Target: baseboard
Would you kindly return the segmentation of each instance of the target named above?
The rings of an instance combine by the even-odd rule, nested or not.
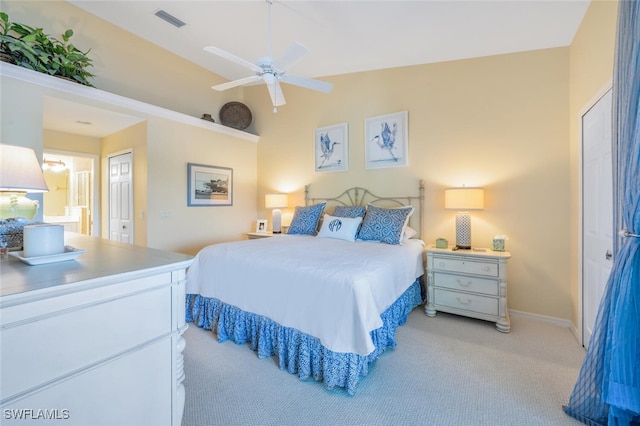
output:
[[[582,345],[582,339],[580,333],[578,329],[572,321],[565,319],[526,312],[515,310],[509,310],[510,316],[517,316],[530,319],[536,321],[548,323],[560,327],[569,328],[569,329],[576,339],[577,342]]]
[[[515,316],[522,317],[537,321],[549,323],[558,326],[568,328],[571,330],[574,335],[577,335],[577,330],[573,323],[569,320],[560,318],[537,314],[522,311],[514,310],[509,310],[510,316]]]

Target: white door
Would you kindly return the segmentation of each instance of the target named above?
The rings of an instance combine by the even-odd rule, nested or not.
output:
[[[109,158],[109,239],[129,243],[134,243],[133,226],[133,186],[132,163],[132,154],[131,152],[114,156]]]
[[[583,244],[582,261],[583,345],[587,347],[592,334],[599,305],[612,267],[613,227],[613,187],[611,147],[612,133],[612,92],[610,89],[582,118],[583,170],[583,180],[582,207],[583,221],[582,238]]]

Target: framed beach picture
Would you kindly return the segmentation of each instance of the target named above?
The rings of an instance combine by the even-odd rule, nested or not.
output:
[[[365,168],[370,169],[408,166],[408,111],[395,113],[369,118],[365,120]]]
[[[314,134],[315,172],[323,172],[348,171],[348,123],[344,123],[328,126],[315,129]]]
[[[233,170],[230,168],[188,163],[188,206],[231,206],[233,201]]]

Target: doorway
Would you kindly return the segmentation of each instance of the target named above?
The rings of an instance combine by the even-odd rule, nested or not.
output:
[[[610,88],[582,117],[582,286],[582,341],[584,346],[588,347],[603,293],[613,265],[612,252],[614,239],[613,230],[613,183],[611,145],[612,141],[612,91]]]
[[[98,158],[94,155],[46,149],[43,152],[43,172],[49,191],[43,194],[43,220],[47,223],[54,223],[63,225],[66,231],[76,232],[85,235],[100,236],[100,227],[97,182],[96,182]]]

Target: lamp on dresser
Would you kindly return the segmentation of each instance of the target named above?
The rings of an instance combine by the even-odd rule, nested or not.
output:
[[[481,210],[484,206],[484,190],[481,188],[467,187],[462,187],[458,188],[451,188],[445,189],[445,209],[457,210],[456,219],[456,249],[471,249],[471,218],[468,210]]]
[[[288,194],[275,193],[273,194],[265,194],[265,208],[269,209],[273,209],[272,214],[272,231],[275,235],[281,233],[281,208],[285,208],[288,207]]]

